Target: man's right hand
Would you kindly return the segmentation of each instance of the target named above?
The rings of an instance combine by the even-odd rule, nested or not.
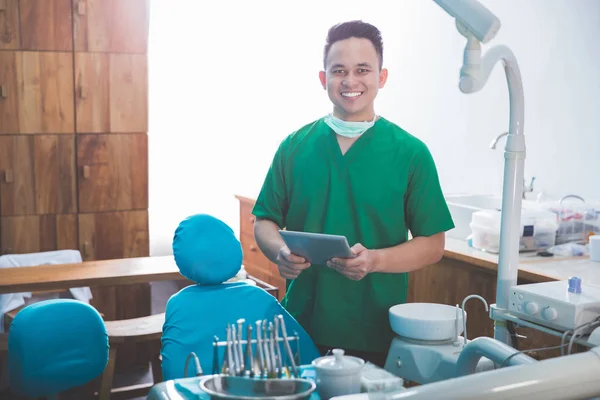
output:
[[[291,253],[290,249],[286,246],[283,246],[280,250],[277,257],[277,261],[278,267],[280,274],[283,278],[289,279],[293,279],[297,278],[302,271],[310,267],[311,264],[302,257]]]

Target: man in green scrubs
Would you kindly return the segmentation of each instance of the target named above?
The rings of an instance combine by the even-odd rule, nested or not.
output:
[[[329,31],[324,51],[324,71],[319,72],[319,78],[333,105],[333,112],[302,127],[285,138],[276,152],[253,210],[257,218],[254,231],[257,243],[264,254],[278,266],[281,276],[287,279],[287,293],[282,303],[307,331],[323,352],[335,347],[382,366],[394,333],[389,326],[388,311],[391,306],[407,302],[408,272],[439,262],[443,254],[446,232],[454,226],[441,189],[434,160],[425,144],[395,124],[374,113],[374,101],[379,89],[384,87],[388,73],[383,66],[382,36],[377,28],[361,21],[351,21],[333,26]],[[326,265],[311,265],[301,257],[290,253],[277,230],[285,228],[289,230],[344,235],[348,240],[356,257],[330,260]]]

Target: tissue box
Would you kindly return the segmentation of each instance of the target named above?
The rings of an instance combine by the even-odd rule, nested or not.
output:
[[[547,210],[541,209],[523,209],[521,214],[520,237],[520,251],[537,251],[549,248],[555,245],[558,226],[557,218],[555,214]],[[473,213],[471,222],[472,242],[473,247],[485,251],[498,254],[500,243],[501,214],[500,210],[483,210]]]

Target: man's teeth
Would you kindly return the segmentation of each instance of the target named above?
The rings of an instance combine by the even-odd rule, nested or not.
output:
[[[342,93],[342,96],[347,97],[356,97],[362,94],[361,92],[345,92],[347,93]]]

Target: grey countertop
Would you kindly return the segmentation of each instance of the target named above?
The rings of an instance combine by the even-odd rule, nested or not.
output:
[[[600,262],[589,261],[589,257],[563,257],[559,256],[547,257],[538,256],[534,253],[521,253],[519,267],[519,276],[535,281],[565,280],[573,276],[577,276],[581,278],[583,283],[594,284],[600,286]],[[469,247],[466,241],[447,237],[446,240],[446,248],[444,257],[472,264],[484,268],[497,271],[498,261],[498,255],[482,251]]]

